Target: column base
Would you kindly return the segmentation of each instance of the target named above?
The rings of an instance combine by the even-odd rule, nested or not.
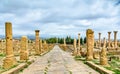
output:
[[[94,60],[93,59],[92,55],[90,58],[90,56],[85,59],[88,61]]]
[[[28,60],[29,59],[29,55],[27,51],[23,52],[21,52],[20,55],[20,60]]]
[[[16,59],[13,57],[7,57],[3,60],[4,62],[3,63],[3,67],[4,69],[8,69],[12,67],[17,64]]]

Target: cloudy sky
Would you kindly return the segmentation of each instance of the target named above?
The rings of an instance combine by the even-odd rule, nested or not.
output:
[[[34,35],[34,30],[38,29],[42,32],[40,32],[41,36],[45,37],[58,36],[63,37],[69,35],[70,35],[73,37],[77,37],[77,34],[80,33],[83,38],[86,34],[86,29],[91,28],[89,29],[93,29],[95,34],[95,38],[98,38],[98,32],[100,32],[102,33],[102,37],[107,37],[107,32],[110,31],[112,32],[111,36],[113,37],[113,31],[117,30],[118,32],[118,38],[120,38],[120,0],[0,0],[0,35],[5,35],[5,22],[8,21],[12,22],[13,30],[13,34],[14,36],[18,35],[22,36],[23,35]]]

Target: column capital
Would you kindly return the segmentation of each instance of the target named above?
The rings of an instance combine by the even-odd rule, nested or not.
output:
[[[39,32],[41,30],[35,30],[35,32]]]
[[[112,32],[117,33],[119,31],[114,31]]]
[[[111,32],[108,32],[108,34],[111,34]]]
[[[5,22],[5,24],[13,24],[10,22]]]
[[[101,35],[101,33],[97,33],[100,35]]]

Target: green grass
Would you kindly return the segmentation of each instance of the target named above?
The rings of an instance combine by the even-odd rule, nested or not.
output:
[[[95,63],[95,64],[99,64],[99,60],[95,59],[91,61]]]
[[[69,71],[69,74],[72,74],[72,71]]]
[[[119,62],[120,60],[111,59],[113,60],[109,61],[109,63],[110,67],[105,67],[105,68],[114,72],[116,73],[114,74],[120,74],[120,63]]]
[[[0,53],[0,57],[5,57],[5,55],[6,54]]]
[[[74,59],[77,60],[81,60],[81,56],[75,56]]]

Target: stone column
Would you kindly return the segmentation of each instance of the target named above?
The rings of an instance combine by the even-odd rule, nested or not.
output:
[[[66,46],[66,39],[64,37],[64,46]]]
[[[75,57],[77,54],[76,42],[76,39],[74,39],[74,43],[73,45],[74,49],[73,54]]]
[[[80,33],[78,33],[78,48],[80,48]]]
[[[35,37],[36,35],[35,42],[35,47],[36,55],[40,55],[39,46],[39,30],[35,30]]]
[[[21,41],[21,45],[20,56],[20,60],[28,60],[29,59],[28,55],[29,57],[28,48],[28,40],[26,36],[22,36]]]
[[[0,53],[3,53],[2,44],[2,40],[0,40]]]
[[[39,43],[40,54],[43,52],[42,41],[41,39]]]
[[[111,47],[110,42],[111,44],[110,37],[111,32],[108,32],[108,47],[109,49]]]
[[[80,47],[80,33],[78,33],[78,44],[77,55],[80,56],[81,56]]]
[[[99,57],[99,51],[97,50],[93,52],[93,55],[94,59],[98,59]]]
[[[99,34],[99,49],[101,46],[101,33],[97,33]]]
[[[104,36],[103,43],[103,47],[106,48],[106,40]]]
[[[46,40],[44,40],[44,46],[43,46],[45,53],[48,49],[48,48]]]
[[[6,36],[6,58],[4,59],[3,66],[5,69],[11,68],[13,66],[17,64],[16,60],[14,56],[13,48],[12,35],[12,23],[10,22],[6,22],[5,25],[5,30],[6,34],[5,32]]]
[[[114,47],[117,48],[117,32],[119,31],[114,31]]]
[[[93,59],[93,55],[94,43],[94,31],[90,30],[92,29],[87,29],[86,33],[87,45],[87,55],[86,60],[92,60]]]
[[[66,39],[64,37],[64,45],[63,46],[64,50],[68,49],[66,47]]]
[[[107,57],[106,53],[106,49],[103,47],[100,53],[100,64],[103,65],[108,65]]]
[[[99,41],[96,41],[95,43],[95,47],[98,48]]]

